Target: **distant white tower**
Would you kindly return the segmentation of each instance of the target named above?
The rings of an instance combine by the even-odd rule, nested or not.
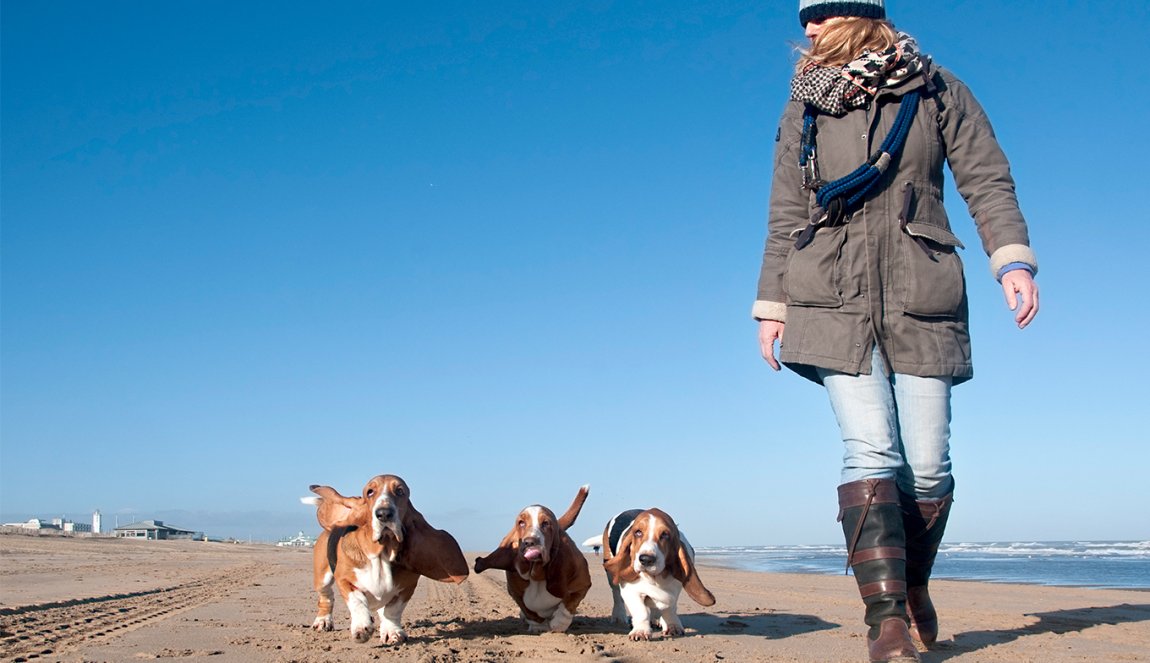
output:
[[[98,534],[102,532],[101,527],[101,515],[99,510],[97,509],[94,513],[92,517],[92,533]]]

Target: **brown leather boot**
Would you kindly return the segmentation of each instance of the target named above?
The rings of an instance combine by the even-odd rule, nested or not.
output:
[[[902,511],[900,507],[899,492],[893,480],[870,479],[841,485],[838,489],[841,521],[848,548],[848,564],[853,570],[866,608],[864,620],[870,627],[868,634],[869,660],[873,662],[919,662],[920,658],[909,632],[907,611],[906,546]]]
[[[937,614],[929,595],[928,584],[933,565],[943,536],[953,500],[953,492],[938,500],[917,500],[902,493],[907,556],[906,567],[907,589],[907,604],[911,634],[928,647],[936,642],[938,634],[938,623]]]

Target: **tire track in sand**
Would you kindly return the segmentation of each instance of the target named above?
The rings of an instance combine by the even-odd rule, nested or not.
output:
[[[55,656],[89,642],[106,639],[218,599],[267,571],[264,565],[248,565],[223,570],[217,575],[190,582],[152,590],[0,609],[0,659],[17,663]]]

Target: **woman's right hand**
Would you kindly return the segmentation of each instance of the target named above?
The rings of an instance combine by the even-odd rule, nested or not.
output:
[[[761,353],[763,357],[771,368],[776,371],[779,371],[781,367],[775,355],[775,341],[777,340],[781,343],[783,338],[785,323],[772,320],[759,320],[759,337]]]

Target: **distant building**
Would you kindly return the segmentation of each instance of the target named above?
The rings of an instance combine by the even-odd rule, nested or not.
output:
[[[201,539],[205,538],[202,532],[185,530],[165,525],[160,520],[147,520],[120,526],[115,528],[115,537],[120,538],[155,540],[184,539]]]
[[[63,518],[55,518],[50,522],[57,528],[66,532],[91,532],[91,526],[85,523],[79,523]]]
[[[92,520],[92,532],[96,534],[102,533],[102,519],[100,511],[98,509],[93,513]]]
[[[316,537],[305,535],[303,531],[300,531],[296,536],[284,538],[278,541],[276,545],[280,547],[313,547],[316,542]]]
[[[17,527],[30,530],[58,530],[62,528],[55,525],[50,521],[38,518],[33,518],[23,522],[4,523],[4,526],[11,527]]]
[[[23,529],[41,531],[57,531],[75,533],[86,533],[91,532],[91,527],[84,523],[77,523],[65,518],[62,517],[49,519],[33,518],[27,521],[18,523],[4,523],[3,526],[10,527],[18,527]]]

